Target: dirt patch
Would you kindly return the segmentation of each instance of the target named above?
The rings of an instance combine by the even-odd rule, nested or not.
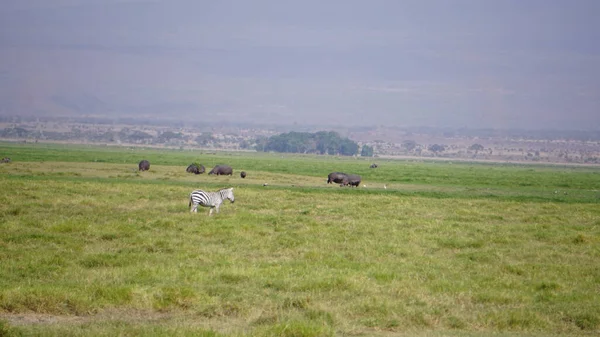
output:
[[[66,323],[82,323],[86,321],[86,317],[76,316],[59,316],[40,314],[0,314],[0,320],[4,320],[8,322],[13,325],[49,324]]]
[[[174,319],[182,316],[180,314],[168,313],[163,313],[151,311],[135,310],[106,310],[97,314],[81,316],[59,315],[42,314],[34,313],[26,313],[12,314],[0,313],[0,320],[5,320],[14,325],[47,324],[79,324],[103,321],[125,321],[135,323],[139,322],[144,323],[164,321]]]
[[[78,316],[25,313],[14,314],[10,313],[0,313],[0,321],[5,321],[14,326],[43,325],[78,325],[113,322],[123,322],[134,325],[152,324],[154,325],[177,326],[184,324],[188,327],[195,327],[217,331],[221,333],[235,333],[248,330],[248,322],[242,318],[223,317],[215,318],[209,318],[199,315],[180,312],[159,312],[147,310],[120,310],[108,309],[92,315]]]

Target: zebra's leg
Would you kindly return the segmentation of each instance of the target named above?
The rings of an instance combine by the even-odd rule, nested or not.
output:
[[[210,207],[209,214],[209,216],[212,216],[213,211],[213,207]]]

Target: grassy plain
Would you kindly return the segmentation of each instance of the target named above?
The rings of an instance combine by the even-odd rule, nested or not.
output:
[[[598,335],[600,326],[600,168],[589,167],[545,166],[376,160],[380,167],[369,170],[370,161],[360,158],[243,153],[221,153],[63,145],[0,143],[0,157],[9,156],[14,162],[0,165],[0,335],[83,336],[143,335],[148,336],[339,336],[444,335],[460,336],[515,335],[529,336]],[[223,205],[219,214],[209,218],[206,208],[192,215],[187,207],[189,191],[199,188],[210,190],[233,186],[237,202]],[[196,160],[208,168],[220,163],[233,165],[236,174],[232,178],[185,174],[185,167]],[[325,184],[326,175],[333,170],[362,174],[364,187],[352,189]],[[137,172],[137,162],[145,158],[151,162],[150,172]],[[241,169],[248,173],[246,180],[239,177]]]

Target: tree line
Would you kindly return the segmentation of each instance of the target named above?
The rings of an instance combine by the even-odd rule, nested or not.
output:
[[[266,152],[270,151],[288,153],[308,153],[351,156],[357,155],[359,151],[359,145],[350,139],[341,137],[337,132],[331,131],[320,131],[315,133],[303,132],[290,132],[272,136],[264,140],[264,144],[257,144],[257,150]],[[373,156],[373,149],[368,146],[363,146],[361,155]]]

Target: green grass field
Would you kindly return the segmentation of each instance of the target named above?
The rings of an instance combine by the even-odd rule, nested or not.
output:
[[[253,153],[231,153],[65,145],[0,143],[0,157],[9,156],[13,162],[0,167],[0,336],[426,336],[517,336],[597,336],[600,332],[600,168],[532,165],[428,162]],[[205,207],[196,214],[189,214],[188,195],[194,189],[214,190],[233,186],[237,202],[224,204],[219,214],[209,217]],[[235,169],[232,177],[187,174],[184,169],[194,161],[210,168],[216,164],[229,164]],[[360,188],[342,188],[324,183],[332,170],[359,174],[364,178]],[[151,161],[150,172],[137,172],[137,164],[142,158]],[[248,172],[246,180],[238,177],[241,170]],[[373,161],[380,165],[376,170],[368,167]]]

